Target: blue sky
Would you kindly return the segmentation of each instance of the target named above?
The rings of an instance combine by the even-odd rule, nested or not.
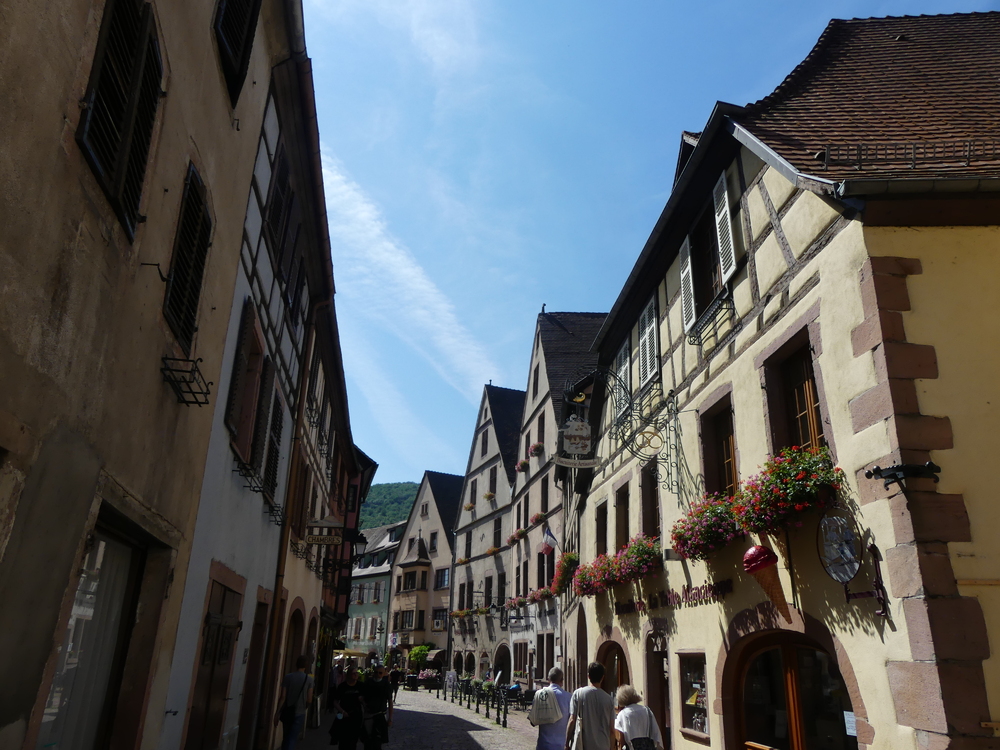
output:
[[[313,58],[339,316],[355,442],[381,465],[375,482],[419,480],[425,469],[464,474],[483,384],[525,388],[535,318],[544,302],[550,311],[608,311],[670,193],[681,130],[701,130],[717,100],[743,105],[767,95],[806,55],[830,19],[998,9],[998,2],[761,2],[630,0],[624,2],[488,0],[304,0],[309,54]]]

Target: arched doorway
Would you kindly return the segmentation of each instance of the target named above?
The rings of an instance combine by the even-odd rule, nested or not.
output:
[[[405,660],[403,659],[402,652],[397,648],[392,648],[389,655],[390,664],[395,667],[405,667]]]
[[[620,644],[614,641],[609,641],[602,645],[599,651],[597,660],[605,666],[605,676],[601,687],[607,692],[614,696],[619,685],[630,683],[629,670],[625,654]]]
[[[490,669],[490,662],[488,653],[482,652],[479,658],[478,676],[481,678],[486,679],[486,674]]]
[[[809,638],[796,633],[781,632],[761,636],[742,652],[735,676],[739,680],[736,693],[738,743],[733,747],[764,746],[784,750],[805,750],[817,747],[829,747],[841,750],[857,750],[856,728],[847,724],[855,722],[851,699],[835,657]]]
[[[311,668],[317,655],[318,620],[314,614],[310,619],[308,628],[306,641],[302,650],[303,654],[309,659]]]
[[[303,653],[302,649],[305,626],[303,613],[300,609],[295,609],[290,616],[286,635],[285,656],[285,675],[295,670],[295,663],[298,657]]]
[[[476,661],[475,657],[473,653],[467,653],[465,660],[465,672],[475,676],[476,665]]]
[[[577,649],[576,668],[574,678],[576,683],[572,687],[579,688],[588,685],[587,668],[589,661],[588,651],[587,628],[584,608],[582,602],[578,609],[577,618]]]
[[[455,653],[453,658],[453,662],[452,669],[460,676],[463,670],[463,659],[460,653]]]
[[[496,650],[494,657],[493,676],[496,681],[500,684],[510,684],[512,675],[511,668],[511,656],[509,648],[506,644],[501,644]]]

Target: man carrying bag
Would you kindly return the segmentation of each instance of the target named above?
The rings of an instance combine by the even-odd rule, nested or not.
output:
[[[536,692],[527,719],[533,726],[539,726],[539,733],[535,750],[562,750],[566,731],[566,725],[569,713],[570,694],[562,689],[563,674],[561,668],[553,667],[548,674],[550,685]]]

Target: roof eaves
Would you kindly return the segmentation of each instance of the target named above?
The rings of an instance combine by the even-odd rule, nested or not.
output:
[[[603,325],[598,333],[592,346],[592,351],[597,351],[610,331],[614,328],[622,309],[635,291],[640,281],[645,279],[643,270],[650,258],[655,254],[659,240],[673,217],[681,198],[714,144],[717,136],[732,116],[742,113],[744,108],[736,105],[719,101],[716,104],[692,154],[674,185],[669,198]]]
[[[823,194],[834,194],[836,186],[835,181],[807,174],[799,170],[793,165],[745,127],[731,118],[727,118],[726,129],[735,139],[751,151],[790,182],[800,188]]]

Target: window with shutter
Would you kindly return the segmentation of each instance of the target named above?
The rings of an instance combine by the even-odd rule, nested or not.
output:
[[[206,259],[210,241],[212,224],[208,209],[204,185],[193,164],[189,164],[181,204],[180,214],[164,301],[164,316],[185,353],[189,355],[196,328],[197,313]]]
[[[726,171],[723,171],[713,191],[713,201],[718,244],[719,262],[721,270],[722,281],[723,285],[730,280],[736,271],[736,262],[732,223],[729,205]]]
[[[497,467],[491,467],[489,475],[489,492],[495,495],[497,490]]]
[[[76,138],[97,179],[130,240],[134,238],[137,224],[145,219],[138,212],[153,129],[161,95],[162,64],[150,4],[134,0],[110,0],[106,5],[97,49]]]
[[[230,432],[234,449],[241,460],[248,465],[251,461],[253,437],[264,362],[263,345],[257,328],[252,299],[247,296],[243,307],[239,337],[226,410],[225,422]]]
[[[274,389],[275,369],[270,357],[264,357],[259,387],[260,390],[255,411],[250,463],[257,475],[261,476],[264,466],[264,460],[268,437],[268,426]]]
[[[657,320],[655,300],[655,294],[640,316],[639,327],[639,365],[640,385],[644,385],[652,379],[659,371],[659,357],[657,345]]]
[[[261,0],[219,0],[214,27],[221,63],[231,103],[235,107],[246,75],[261,3]]]
[[[631,392],[630,367],[630,357],[629,340],[617,352],[615,360],[615,371],[616,379],[614,388],[615,410],[616,415],[620,416],[627,411]]]
[[[267,457],[263,477],[263,488],[268,497],[273,498],[277,488],[278,472],[283,426],[283,408],[280,398],[275,397],[269,430]]]
[[[680,250],[680,278],[682,317],[685,334],[690,331],[697,319],[695,303],[693,278],[691,268],[690,245],[690,239],[686,236]]]

